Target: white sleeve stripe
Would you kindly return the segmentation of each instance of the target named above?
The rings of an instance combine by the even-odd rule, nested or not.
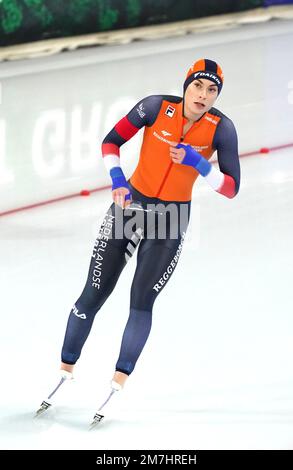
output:
[[[104,163],[109,174],[111,169],[118,166],[119,168],[120,166],[120,158],[116,155],[112,154],[108,154],[103,157],[103,159]]]
[[[217,190],[223,185],[225,176],[223,173],[213,166],[212,166],[211,170],[207,176],[205,178],[210,185],[214,190]]]

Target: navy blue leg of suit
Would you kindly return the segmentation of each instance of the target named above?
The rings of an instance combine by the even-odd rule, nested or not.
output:
[[[121,347],[116,369],[129,375],[133,370],[147,340],[151,329],[153,304],[158,295],[162,291],[175,269],[182,247],[182,238],[180,232],[177,238],[173,239],[166,237],[165,239],[141,238],[137,237],[135,242],[126,237],[115,238],[115,224],[118,218],[113,217],[115,207],[113,203],[103,221],[93,252],[86,284],[81,295],[70,312],[62,350],[62,362],[69,364],[75,364],[79,357],[83,346],[90,332],[96,314],[113,290],[122,271],[138,244],[137,265],[131,288],[130,312],[123,336]],[[122,216],[124,226],[128,219],[124,212]],[[188,220],[185,229],[187,228]]]
[[[152,313],[154,301],[165,286],[173,272],[166,273],[166,269],[170,264],[177,252],[180,244],[180,240],[147,240],[143,239],[140,244],[138,251],[137,266],[133,281],[131,290],[130,313],[124,332],[119,357],[116,366],[116,370],[123,372],[129,375],[133,370],[137,360],[140,355],[150,333],[152,322]],[[164,284],[157,283],[160,279]],[[165,281],[163,278],[165,272]]]

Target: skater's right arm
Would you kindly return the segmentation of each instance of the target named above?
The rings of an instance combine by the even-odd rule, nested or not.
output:
[[[107,135],[102,142],[102,149],[103,161],[112,180],[112,197],[115,203],[124,208],[131,203],[131,191],[124,174],[120,165],[120,146],[129,140],[144,126],[151,126],[155,121],[160,110],[163,100],[163,96],[159,95],[151,95],[141,100],[132,108],[130,112],[121,119]]]

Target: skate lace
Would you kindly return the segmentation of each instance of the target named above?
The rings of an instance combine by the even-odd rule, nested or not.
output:
[[[99,408],[98,411],[102,410],[102,409],[109,401],[113,395],[116,391],[117,390],[112,389],[108,397],[107,398]]]
[[[57,386],[56,387],[50,394],[48,397],[49,400],[56,392],[59,388],[67,379],[65,377],[61,377],[61,379]]]

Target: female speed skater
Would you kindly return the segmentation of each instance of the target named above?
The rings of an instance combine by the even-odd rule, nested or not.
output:
[[[123,269],[138,247],[137,263],[130,294],[130,312],[122,339],[120,351],[108,395],[93,418],[94,425],[103,418],[110,398],[122,389],[127,379],[132,372],[148,338],[151,329],[153,304],[168,282],[177,266],[189,221],[193,185],[200,174],[214,190],[228,198],[234,198],[239,191],[240,175],[237,135],[233,122],[225,115],[213,106],[222,89],[224,78],[220,65],[211,59],[200,59],[189,68],[183,87],[183,97],[164,95],[151,95],[138,102],[114,127],[103,140],[102,147],[103,160],[112,181],[112,203],[103,220],[93,251],[87,279],[84,289],[70,312],[61,355],[61,379],[57,386],[42,404],[38,412],[42,412],[51,405],[53,395],[63,383],[72,379],[73,368],[80,356],[82,349],[89,334],[96,314],[112,292]],[[120,165],[120,147],[144,127],[144,132],[139,161],[133,175],[127,180]],[[215,168],[209,161],[216,150],[219,168]]]

